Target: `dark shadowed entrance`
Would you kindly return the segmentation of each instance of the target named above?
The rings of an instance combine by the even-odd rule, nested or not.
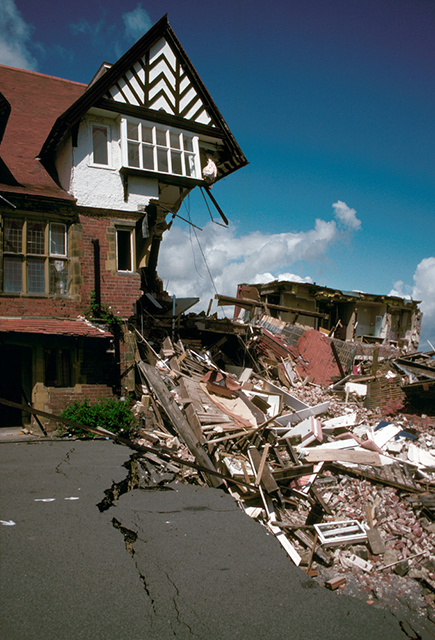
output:
[[[12,345],[0,345],[0,397],[19,403],[26,403],[23,393],[23,389],[26,397],[30,399],[31,391],[32,369],[32,350],[27,347]],[[14,427],[23,425],[23,417],[27,422],[30,414],[25,414],[20,410],[5,406],[0,404],[0,427]]]

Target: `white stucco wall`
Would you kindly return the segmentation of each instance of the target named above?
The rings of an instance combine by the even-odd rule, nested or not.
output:
[[[80,122],[77,147],[72,147],[71,140],[67,141],[57,159],[58,174],[63,188],[69,191],[76,199],[79,206],[125,211],[137,211],[139,207],[147,206],[151,198],[158,198],[158,181],[153,179],[137,178],[130,177],[128,183],[128,201],[124,201],[124,189],[122,177],[119,172],[122,165],[119,118],[113,119],[96,116],[88,116]],[[92,163],[92,124],[101,124],[109,127],[109,166],[97,166]]]

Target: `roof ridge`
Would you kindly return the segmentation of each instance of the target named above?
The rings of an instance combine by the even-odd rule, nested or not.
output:
[[[53,80],[57,80],[68,83],[85,87],[89,86],[88,84],[59,77],[41,73],[39,72],[23,69],[17,67],[13,67],[8,65],[4,65],[0,64],[0,68],[9,69],[13,71],[23,72],[24,73],[38,76],[48,78]]]

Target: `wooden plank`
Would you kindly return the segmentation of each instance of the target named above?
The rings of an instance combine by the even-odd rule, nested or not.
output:
[[[279,488],[268,466],[265,466],[263,471],[261,480],[260,484],[267,493],[271,493],[278,492]],[[261,453],[254,447],[252,446],[248,448],[248,456],[252,467],[257,475],[260,467],[261,459]]]
[[[313,448],[305,457],[306,462],[317,462],[322,461],[331,462],[339,461],[381,467],[382,465],[380,457],[378,453],[374,451],[364,450],[340,449],[322,449]]]
[[[272,472],[273,476],[277,482],[281,481],[288,480],[306,475],[309,475],[313,473],[313,462],[308,464],[301,464],[289,466]]]
[[[138,365],[139,370],[144,376],[153,390],[175,429],[180,435],[185,443],[200,465],[213,471],[216,471],[215,467],[205,451],[202,448],[200,443],[193,430],[184,416],[155,368],[139,360]],[[207,476],[209,484],[213,486],[219,486],[223,483],[215,476]]]
[[[303,420],[310,417],[319,415],[328,411],[330,403],[331,402],[327,401],[314,406],[308,407],[298,410],[291,414],[284,414],[276,421],[283,426],[287,426],[292,424],[296,424]]]
[[[319,492],[316,487],[312,486],[311,485],[310,492],[310,493],[314,498],[320,505],[324,512],[329,515],[332,515],[332,511]]]
[[[222,397],[229,398],[234,398],[236,394],[225,386],[214,382],[209,381],[205,384],[208,391]]]
[[[267,525],[270,530],[275,536],[293,561],[297,567],[301,561],[301,557],[297,551],[290,542],[280,527],[274,524],[276,520],[276,514],[275,514],[272,501],[268,495],[266,495],[260,486],[260,492],[263,503],[265,507],[267,518]]]
[[[311,552],[307,568],[306,572],[308,573],[310,572],[313,559],[316,545],[317,544],[318,536],[317,532],[316,532],[312,546]]]
[[[270,444],[266,443],[263,450],[259,466],[255,480],[254,485],[259,486],[264,470],[268,453],[269,452]]]
[[[315,536],[315,540],[307,533],[300,529],[296,529],[291,531],[292,536],[293,535],[309,549],[310,549],[319,560],[326,565],[329,566],[333,563],[333,558],[331,554],[324,550],[318,542],[318,535],[316,531]]]
[[[184,405],[184,411],[188,421],[200,443],[204,445],[205,441],[200,422],[194,405],[198,406],[198,401],[190,400],[191,394],[195,385],[192,381],[188,380],[180,379],[178,383],[181,398],[184,400],[190,399],[189,403]],[[178,367],[178,366],[175,356],[173,359],[174,365]]]
[[[399,479],[392,474],[391,470],[385,467],[379,469],[373,470],[346,467],[336,462],[332,463],[332,467],[342,473],[359,477],[363,477],[378,483],[393,487],[410,492],[421,493],[424,491],[415,484],[413,480],[402,475]]]
[[[325,586],[330,589],[334,590],[345,584],[346,584],[346,577],[342,576],[336,576],[326,581],[325,582]]]

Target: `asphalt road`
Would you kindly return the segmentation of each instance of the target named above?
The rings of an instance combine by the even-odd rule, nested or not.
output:
[[[40,443],[0,444],[0,550],[1,637],[7,640],[167,640],[172,639],[241,640],[348,640],[430,638],[424,631],[412,631],[409,624],[385,611],[373,608],[358,600],[325,590],[295,567],[272,535],[241,512],[231,496],[219,490],[173,483],[166,490],[134,489],[120,496],[110,507],[104,492],[125,479],[128,471],[123,465],[133,452],[109,441],[56,441]]]

